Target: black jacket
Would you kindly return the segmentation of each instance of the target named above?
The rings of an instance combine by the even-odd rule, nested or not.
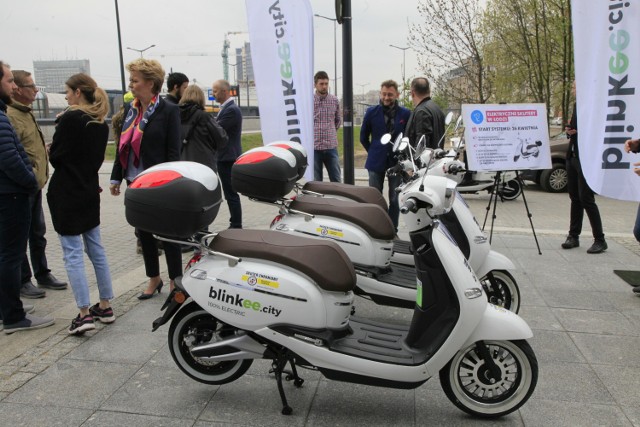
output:
[[[35,193],[39,187],[30,162],[23,147],[20,143],[16,133],[6,114],[7,107],[5,103],[0,100],[0,194],[25,193]]]
[[[227,134],[211,115],[205,112],[199,105],[192,103],[180,104],[181,132],[182,147],[180,156],[181,160],[192,161],[197,162],[210,167],[217,172],[217,152],[226,147],[228,140]]]
[[[69,110],[59,117],[50,150],[49,159],[54,169],[48,188],[47,197],[54,229],[61,235],[79,235],[100,225],[100,192],[98,171],[103,162],[109,134],[108,124],[94,122],[92,117],[79,110]]]
[[[181,142],[180,135],[181,131],[180,126],[180,115],[178,106],[170,103],[161,98],[157,109],[151,116],[145,128],[140,147],[140,159],[144,168],[146,169],[160,163],[180,160],[180,154]],[[120,182],[124,179],[125,170],[116,155],[111,176],[111,180]],[[125,108],[125,118],[129,108],[129,104]]]
[[[445,132],[445,118],[444,114],[435,102],[428,96],[418,104],[412,112],[408,120],[405,130],[405,135],[409,138],[410,144],[414,147],[417,145],[422,135],[426,135],[426,148],[442,148],[443,142],[443,136]]]

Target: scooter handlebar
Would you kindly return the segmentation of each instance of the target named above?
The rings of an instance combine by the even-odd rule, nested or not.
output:
[[[400,208],[400,213],[405,214],[409,212],[413,212],[413,213],[417,212],[417,200],[413,198],[409,198],[408,200],[404,202],[402,206]]]
[[[449,165],[448,169],[448,173],[451,174],[456,174],[460,172],[465,172],[465,171],[464,167],[458,164],[453,163]]]

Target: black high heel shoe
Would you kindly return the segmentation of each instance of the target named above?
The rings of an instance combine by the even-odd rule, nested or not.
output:
[[[163,282],[161,280],[153,292],[149,294],[142,292],[137,298],[140,300],[144,300],[152,298],[155,295],[156,291],[159,295],[161,292],[161,290],[163,286]]]

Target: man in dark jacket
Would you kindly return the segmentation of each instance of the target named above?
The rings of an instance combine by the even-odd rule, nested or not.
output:
[[[383,145],[380,141],[382,136],[387,133],[391,134],[393,140],[404,129],[411,112],[406,108],[399,105],[397,100],[399,95],[397,82],[391,80],[386,80],[381,84],[380,97],[380,104],[367,109],[363,121],[360,134],[360,142],[368,153],[365,165],[369,175],[369,186],[377,188],[382,194],[386,170],[394,164],[392,149],[392,144]],[[395,190],[401,183],[401,176],[388,176],[388,185],[389,215],[397,231],[399,214],[398,195]]]
[[[405,134],[409,139],[411,145],[415,147],[423,135],[426,137],[426,148],[442,148],[445,129],[445,117],[443,113],[436,103],[431,98],[431,93],[429,81],[424,77],[417,77],[411,83],[411,96],[414,109],[408,121]]]
[[[13,74],[17,88],[14,92],[7,113],[10,120],[30,161],[39,186],[39,191],[30,196],[31,220],[29,235],[29,249],[33,273],[30,267],[26,252],[22,260],[21,297],[26,298],[40,298],[45,296],[45,291],[39,288],[47,288],[55,290],[63,290],[67,288],[67,283],[60,281],[53,275],[48,267],[46,252],[47,241],[45,236],[46,232],[46,227],[42,204],[42,190],[49,176],[48,157],[43,135],[32,112],[31,104],[35,101],[38,90],[30,73],[22,70],[14,70]],[[31,280],[34,276],[38,284],[38,289]]]
[[[173,104],[179,104],[183,92],[185,91],[189,84],[189,79],[185,74],[177,72],[169,74],[167,78],[167,94],[165,100]]]
[[[216,119],[218,123],[226,132],[228,137],[228,142],[227,146],[218,152],[218,172],[226,201],[228,205],[230,213],[230,228],[242,228],[242,211],[240,198],[237,192],[234,191],[231,184],[231,169],[235,161],[242,152],[241,142],[242,122],[242,114],[240,109],[230,96],[230,85],[228,81],[224,80],[219,80],[213,83],[213,93],[216,100],[221,107]]]
[[[0,315],[5,333],[9,334],[18,331],[41,328],[54,324],[54,319],[49,317],[41,318],[26,313],[20,299],[21,273],[21,262],[26,250],[31,214],[29,202],[30,195],[38,191],[38,183],[28,158],[6,114],[7,104],[11,104],[11,96],[17,87],[9,67],[0,60]]]

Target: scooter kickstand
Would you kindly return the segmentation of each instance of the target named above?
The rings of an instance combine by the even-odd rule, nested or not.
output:
[[[278,391],[280,395],[283,406],[281,413],[284,415],[292,415],[292,408],[288,405],[283,386],[282,381],[282,375],[285,367],[288,361],[288,358],[282,355],[278,355],[277,357],[273,359],[271,372],[275,373],[276,382],[277,380]]]

